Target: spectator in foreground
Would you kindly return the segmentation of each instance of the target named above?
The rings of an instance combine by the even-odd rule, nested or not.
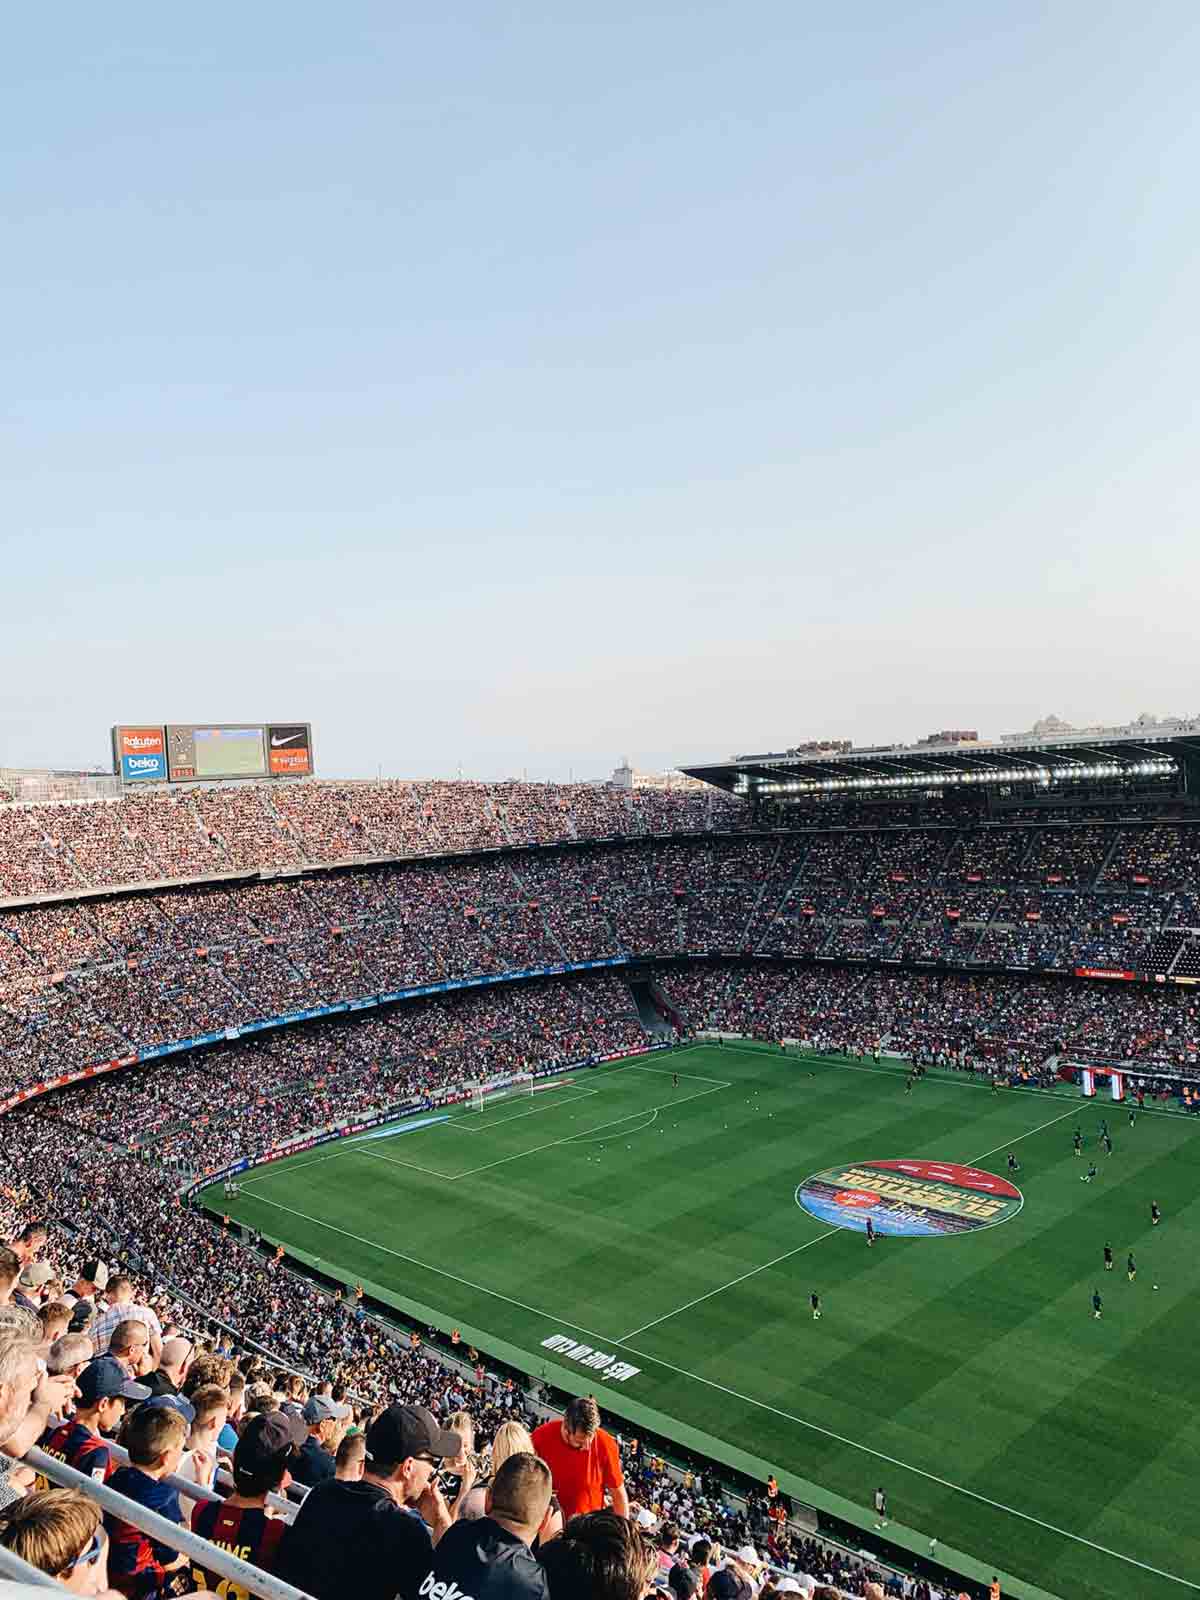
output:
[[[122,1365],[110,1356],[95,1358],[82,1370],[76,1384],[79,1398],[73,1417],[54,1429],[43,1445],[46,1453],[64,1461],[75,1470],[104,1483],[115,1474],[116,1465],[105,1436],[114,1437],[125,1414],[128,1403],[143,1401],[149,1397],[149,1390],[128,1377]]]
[[[461,1594],[476,1600],[550,1600],[546,1574],[532,1553],[531,1546],[545,1526],[553,1493],[550,1468],[534,1454],[517,1454],[507,1457],[486,1491],[486,1515],[449,1527],[434,1552],[432,1568],[420,1587],[423,1594]]]
[[[24,1491],[26,1468],[18,1468],[16,1459],[24,1454],[43,1434],[53,1413],[60,1412],[75,1396],[75,1383],[72,1377],[39,1375],[36,1348],[31,1337],[16,1328],[7,1328],[0,1335],[0,1508],[9,1503]]]
[[[498,1428],[490,1449],[488,1475],[474,1485],[464,1500],[458,1515],[458,1521],[485,1516],[486,1494],[488,1485],[505,1461],[513,1454],[522,1453],[536,1454],[530,1433],[522,1423],[508,1420]]]
[[[564,1521],[569,1522],[573,1517],[604,1508],[606,1490],[611,1497],[612,1508],[618,1516],[627,1517],[630,1508],[615,1438],[600,1427],[600,1414],[594,1398],[572,1397],[562,1419],[547,1421],[534,1430],[532,1437],[533,1450],[550,1466]]]
[[[338,1447],[335,1459],[335,1475],[340,1481],[357,1482],[363,1478],[366,1451],[365,1436],[359,1430],[347,1434],[342,1440]]]
[[[115,1329],[121,1324],[129,1320],[140,1322],[148,1331],[152,1367],[159,1364],[163,1349],[162,1327],[156,1312],[149,1306],[135,1300],[135,1285],[132,1278],[122,1273],[111,1280],[108,1292],[108,1306],[97,1318],[92,1328],[95,1353],[101,1354],[107,1351]]]
[[[251,1417],[235,1450],[233,1463],[234,1493],[221,1502],[198,1502],[192,1514],[192,1529],[197,1534],[237,1553],[239,1557],[268,1572],[273,1571],[287,1523],[267,1510],[267,1496],[286,1488],[290,1469],[306,1433],[301,1419],[279,1412]],[[196,1568],[197,1575],[213,1590],[219,1590],[220,1576]]]
[[[394,1600],[418,1600],[418,1589],[429,1571],[432,1551],[450,1525],[450,1514],[435,1478],[443,1460],[460,1454],[461,1437],[442,1429],[426,1407],[392,1404],[367,1429],[365,1474],[360,1482],[329,1479],[310,1490],[282,1543],[276,1575],[320,1600]]]
[[[121,1362],[130,1376],[146,1383],[153,1393],[157,1393],[154,1382],[154,1368],[148,1330],[140,1322],[131,1319],[116,1325],[107,1344],[106,1353]]]
[[[177,1335],[167,1339],[161,1344],[157,1361],[152,1363],[145,1377],[154,1395],[160,1396],[180,1393],[188,1374],[193,1355],[193,1345],[187,1338]]]
[[[163,1480],[178,1469],[186,1436],[188,1420],[176,1407],[188,1405],[185,1401],[150,1400],[137,1409],[124,1428],[122,1442],[129,1454],[129,1465],[117,1469],[108,1483],[112,1490],[182,1526],[184,1519],[177,1492]],[[188,1593],[192,1587],[186,1557],[109,1512],[104,1517],[110,1540],[110,1577],[114,1587],[133,1600]]]
[[[100,1508],[78,1489],[52,1488],[31,1493],[0,1511],[0,1545],[79,1595],[99,1595],[108,1591],[108,1540],[101,1526]]]
[[[652,1585],[658,1566],[657,1549],[627,1517],[606,1509],[571,1518],[562,1536],[549,1542],[539,1555],[548,1579],[551,1600],[642,1600]]]
[[[195,1413],[184,1454],[179,1469],[180,1475],[210,1489],[214,1488],[217,1468],[218,1439],[227,1419],[228,1409],[228,1396],[225,1390],[214,1384],[207,1384],[193,1391],[189,1399]]]
[[[341,1426],[351,1416],[351,1407],[320,1395],[314,1395],[304,1404],[302,1416],[307,1429],[307,1436],[293,1468],[293,1475],[297,1482],[311,1487],[333,1478],[335,1474],[335,1458],[329,1447]]]

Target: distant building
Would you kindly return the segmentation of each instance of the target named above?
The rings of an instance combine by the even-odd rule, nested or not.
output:
[[[977,730],[945,730],[929,734],[918,742],[918,747],[949,745],[976,744],[980,742],[980,737]]]
[[[1078,727],[1067,722],[1053,713],[1037,720],[1030,730],[1002,735],[1002,743],[1016,743],[1031,740],[1051,740],[1068,735],[1122,734],[1127,735],[1147,734],[1164,735],[1186,732],[1195,732],[1200,726],[1200,715],[1188,717],[1173,716],[1161,717],[1144,711],[1130,723],[1117,725],[1100,724]]]
[[[629,789],[682,790],[705,790],[710,787],[701,780],[689,776],[677,770],[661,773],[647,773],[635,771],[626,757],[624,763],[615,768],[608,782],[613,787]]]

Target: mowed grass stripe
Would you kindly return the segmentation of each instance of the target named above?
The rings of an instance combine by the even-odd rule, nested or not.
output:
[[[645,1369],[628,1392],[670,1414],[867,1504],[878,1471],[867,1450],[895,1458],[885,1472],[900,1517],[1048,1587],[1092,1600],[1183,1592],[1181,1586],[1064,1538],[1072,1531],[1191,1580],[1197,1553],[1168,1516],[1128,1516],[1127,1499],[1175,1493],[1200,1462],[1195,1428],[1176,1425],[1161,1473],[1146,1460],[1155,1425],[1129,1433],[1134,1455],[1116,1494],[1088,1496],[1084,1443],[1071,1431],[1053,1455],[1038,1432],[1043,1415],[1052,1433],[1091,1378],[1094,1434],[1115,1450],[1123,1427],[1111,1376],[1125,1355],[1133,1382],[1142,1338],[1183,1387],[1188,1349],[1165,1314],[1123,1325],[1091,1324],[1085,1304],[1104,1229],[1111,1229],[1123,1268],[1125,1217],[1147,1232],[1149,1197],[1160,1199],[1169,1221],[1139,1248],[1141,1291],[1150,1245],[1173,1277],[1163,1291],[1194,1313],[1194,1252],[1167,1249],[1168,1227],[1197,1236],[1183,1212],[1196,1190],[1197,1143],[1183,1119],[1146,1118],[1131,1132],[1115,1108],[1077,1107],[1089,1132],[1107,1108],[1118,1152],[1089,1186],[1069,1154],[1072,1119],[1032,1131],[1075,1104],[930,1077],[905,1097],[902,1074],[805,1062],[760,1051],[711,1050],[672,1057],[681,1069],[736,1080],[735,1088],[665,1113],[652,1131],[585,1149],[570,1142],[450,1186],[375,1162],[332,1162],[291,1178],[283,1164],[263,1182],[264,1194],[314,1216],[310,1226],[244,1197],[237,1213],[357,1274],[526,1348],[536,1362],[542,1336],[564,1328],[613,1345],[616,1331],[635,1328],[825,1231],[791,1202],[798,1181],[837,1162],[905,1155],[968,1160],[1017,1139],[1027,1207],[1014,1221],[963,1238],[883,1241],[870,1252],[859,1235],[833,1236],[631,1339]],[[607,1116],[655,1100],[622,1090],[618,1102],[598,1072]],[[826,1295],[827,1317],[814,1330],[805,1303],[811,1281]],[[398,1140],[401,1153],[438,1138],[434,1129]],[[1015,1473],[1014,1457],[1033,1447],[1039,1457]],[[579,1129],[603,1120],[599,1096]],[[1053,1525],[1018,1522],[1005,1506]],[[982,1164],[1002,1173],[1003,1154]],[[1094,1349],[1092,1326],[1110,1343]]]

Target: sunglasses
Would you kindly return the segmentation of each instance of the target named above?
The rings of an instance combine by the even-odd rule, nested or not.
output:
[[[431,1464],[435,1469],[440,1469],[445,1457],[428,1454],[419,1454],[415,1459]]]
[[[83,1565],[91,1564],[98,1560],[104,1548],[104,1534],[102,1526],[98,1526],[88,1547],[75,1557],[70,1564],[71,1569]]]

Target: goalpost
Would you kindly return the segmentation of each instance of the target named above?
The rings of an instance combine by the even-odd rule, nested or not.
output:
[[[535,1085],[533,1073],[519,1073],[503,1079],[463,1084],[463,1089],[467,1108],[472,1111],[482,1111],[486,1104],[515,1096],[532,1096]]]

